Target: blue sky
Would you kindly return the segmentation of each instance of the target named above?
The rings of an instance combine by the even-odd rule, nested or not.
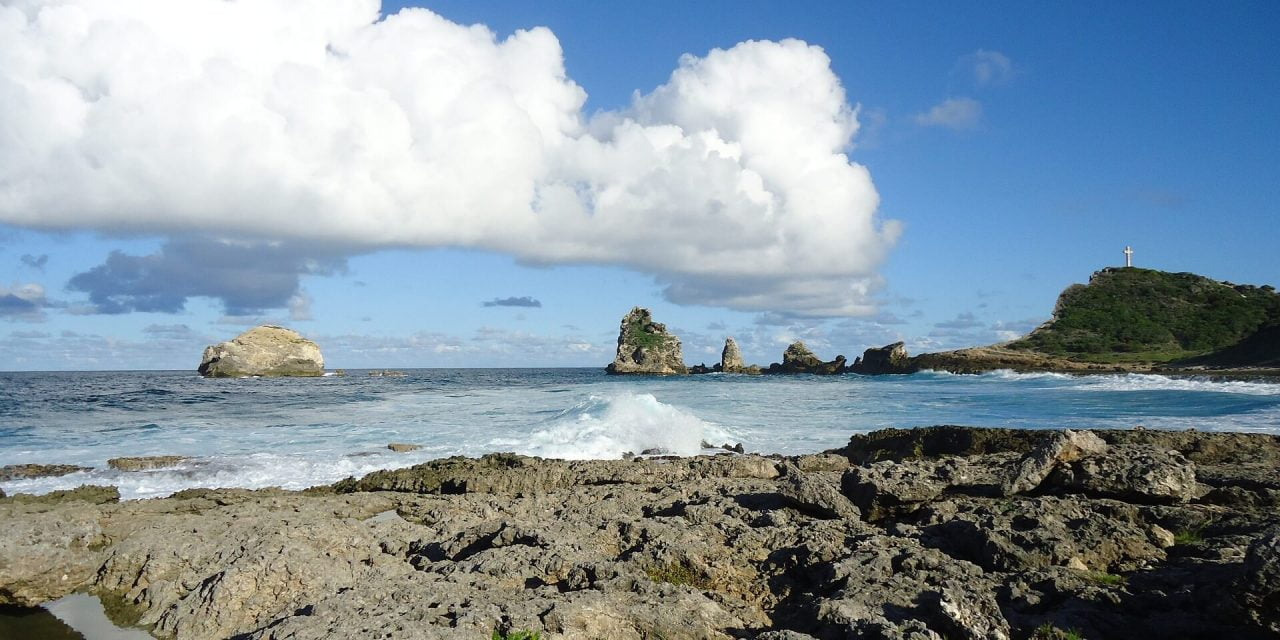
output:
[[[1120,262],[1124,245],[1134,245],[1136,265],[1253,284],[1277,284],[1280,184],[1280,6],[1275,3],[1075,3],[832,3],[795,8],[770,2],[642,3],[424,2],[438,18],[402,20],[400,3],[383,3],[379,30],[369,2],[191,3],[161,16],[118,2],[120,15],[94,16],[67,2],[0,2],[0,24],[23,35],[0,38],[0,156],[0,370],[195,368],[201,348],[262,321],[287,324],[320,341],[330,367],[495,366],[602,366],[611,359],[618,320],[632,305],[646,306],[684,338],[686,361],[714,363],[725,335],[736,336],[752,362],[775,362],[788,341],[802,338],[826,358],[904,339],[913,352],[991,343],[1026,331],[1047,318],[1060,289]],[[709,130],[711,153],[646,157],[624,142],[638,126],[650,136],[683,134],[678,148],[700,149]],[[547,183],[569,185],[594,213],[591,225],[560,221]],[[735,201],[759,174],[773,198],[769,214]],[[436,148],[424,165],[398,161],[397,135]],[[108,47],[125,23],[149,27],[156,36]],[[538,190],[531,217],[505,217],[505,210],[530,206],[529,185]],[[522,109],[534,114],[542,137],[527,135]],[[619,192],[636,197],[615,211],[604,207]],[[95,20],[104,43],[87,40],[84,24]]]

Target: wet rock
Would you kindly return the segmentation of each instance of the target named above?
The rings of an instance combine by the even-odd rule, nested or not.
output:
[[[626,374],[641,374],[660,375],[687,374],[688,370],[683,360],[680,338],[669,333],[664,325],[653,321],[652,314],[648,309],[636,307],[623,317],[620,327],[615,360],[606,368],[607,373],[615,375]]]
[[[284,376],[323,376],[324,362],[318,344],[304,338],[297,332],[274,325],[263,325],[246,331],[232,340],[207,347],[197,371],[206,377]]]
[[[1015,474],[1004,486],[1004,493],[1009,494],[1024,493],[1036,489],[1055,468],[1064,463],[1074,462],[1086,456],[1104,454],[1108,448],[1106,442],[1091,432],[1067,430],[1053,434],[1048,440],[1042,442],[1022,459]]]
[[[56,477],[78,472],[91,470],[93,468],[67,464],[17,464],[0,467],[0,482],[46,477]]]
[[[829,452],[844,455],[855,463],[862,464],[887,460],[901,460],[926,457],[953,456],[970,456],[988,453],[1027,453],[1044,440],[1052,436],[1054,432],[1045,430],[1030,430],[952,426],[948,425],[911,429],[889,428],[852,436],[847,447]]]
[[[1114,445],[1105,454],[1086,457],[1067,464],[1057,466],[1046,482],[1050,491],[1080,492],[1099,497],[1106,497],[1139,503],[1185,503],[1196,497],[1199,491],[1195,471],[1195,465],[1176,451],[1157,449],[1142,445]]]
[[[387,445],[387,449],[397,453],[401,453],[415,451],[421,449],[421,445],[404,443],[391,443]]]
[[[396,370],[375,370],[368,373],[369,377],[407,377],[407,372]]]
[[[123,457],[109,459],[107,464],[110,468],[122,471],[141,471],[172,467],[190,459],[188,456],[169,455],[161,456]]]

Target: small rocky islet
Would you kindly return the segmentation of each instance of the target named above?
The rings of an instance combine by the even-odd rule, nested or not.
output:
[[[607,461],[546,460],[509,454],[439,460],[303,491],[198,489],[161,499],[120,502],[114,489],[98,487],[0,499],[0,603],[31,607],[76,592],[97,593],[117,621],[146,629],[157,637],[277,639],[345,637],[476,638],[530,629],[545,638],[972,639],[1276,638],[1280,630],[1280,438],[1274,435],[1154,431],[1064,431],[935,427],[856,434],[844,448],[803,456],[723,455]]]

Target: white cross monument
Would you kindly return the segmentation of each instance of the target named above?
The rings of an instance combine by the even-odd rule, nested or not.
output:
[[[1126,267],[1132,267],[1132,256],[1134,252],[1130,246],[1126,246],[1124,251],[1126,262]]]

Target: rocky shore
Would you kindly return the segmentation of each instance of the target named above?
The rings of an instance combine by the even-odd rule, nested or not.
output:
[[[0,500],[0,604],[32,606],[76,592],[98,593],[117,622],[144,627],[158,637],[276,639],[343,637],[476,638],[530,629],[548,638],[975,638],[1276,638],[1280,629],[1280,438],[1271,435],[1148,431],[1050,431],[938,427],[855,435],[844,449],[797,457],[738,455],[572,462],[496,454],[477,459],[452,458],[303,491],[189,490],[164,499],[120,502],[113,488],[93,488]]]

